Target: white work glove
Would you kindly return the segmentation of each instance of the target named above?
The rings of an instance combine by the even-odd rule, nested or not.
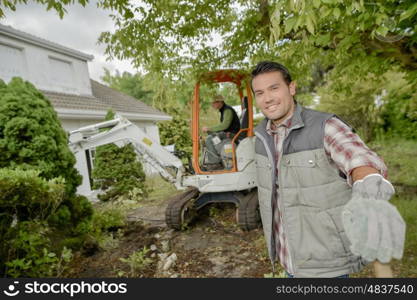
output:
[[[353,254],[363,257],[367,261],[373,261],[378,260],[382,263],[388,263],[392,258],[401,259],[403,254],[406,225],[395,206],[388,202],[395,192],[391,183],[378,174],[371,174],[355,182],[352,188],[352,198],[346,205],[342,213],[342,218],[345,231],[351,243],[351,250]]]

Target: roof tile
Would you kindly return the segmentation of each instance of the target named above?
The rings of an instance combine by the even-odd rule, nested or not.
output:
[[[131,96],[127,95],[90,79],[93,96],[67,94],[48,91],[41,91],[47,98],[51,100],[52,105],[57,109],[91,110],[98,111],[106,111],[111,108],[116,112],[124,112],[132,114],[146,114],[164,117],[168,116],[168,115],[147,105]]]

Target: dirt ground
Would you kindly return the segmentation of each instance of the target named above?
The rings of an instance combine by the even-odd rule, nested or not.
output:
[[[235,223],[235,206],[227,204],[211,206],[202,210],[195,221],[182,231],[175,231],[167,228],[164,219],[165,210],[167,203],[163,201],[159,203],[149,203],[129,212],[127,218],[128,222],[117,247],[110,250],[103,250],[95,249],[76,254],[67,276],[83,278],[96,277],[152,277],[161,278],[166,277],[177,278],[227,278],[262,277],[271,272],[271,267],[266,251],[262,229],[257,229],[247,232],[240,230]],[[146,255],[152,262],[140,271],[133,272],[128,264],[119,259],[126,258],[135,251],[141,250],[145,246],[150,250]]]
[[[271,267],[267,252],[262,229],[256,229],[249,232],[242,231],[235,223],[235,207],[231,204],[223,204],[211,205],[203,209],[195,220],[184,231],[175,231],[166,227],[165,220],[165,209],[168,202],[159,196],[158,201],[150,201],[142,203],[140,207],[130,210],[127,216],[127,223],[123,230],[116,246],[106,250],[96,248],[88,249],[76,254],[65,276],[75,278],[143,277],[148,278],[260,278],[271,276]],[[127,258],[136,251],[141,251],[145,247],[150,250],[145,255],[149,260],[147,265],[139,270],[132,270],[132,266],[120,260]],[[394,261],[392,266],[395,277],[411,277],[409,267],[403,261]],[[373,277],[373,268],[368,266],[359,273],[351,274],[351,277]],[[284,277],[278,265],[276,277]]]

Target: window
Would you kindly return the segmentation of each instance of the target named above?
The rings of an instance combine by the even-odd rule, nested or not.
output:
[[[0,44],[0,78],[4,78],[7,81],[13,77],[20,77],[24,78],[26,74],[26,66],[25,62],[23,49],[4,44]]]
[[[50,67],[50,76],[51,82],[54,86],[59,87],[64,91],[72,91],[74,88],[74,84],[73,67],[71,62],[51,57],[49,57]]]

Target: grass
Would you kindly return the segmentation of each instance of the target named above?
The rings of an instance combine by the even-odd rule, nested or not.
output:
[[[396,197],[391,201],[397,208],[404,219],[407,226],[406,233],[406,239],[404,251],[404,258],[400,261],[394,262],[393,267],[394,269],[398,268],[399,273],[398,277],[417,277],[417,194],[409,197]]]
[[[416,187],[415,191],[417,192],[417,141],[413,140],[395,139],[391,139],[389,140],[382,140],[376,141],[370,144],[370,148],[376,151],[384,160],[388,167],[390,181],[395,185],[399,186]]]
[[[165,180],[159,175],[151,175],[146,177],[146,183],[145,181],[146,186],[150,187],[151,191],[148,196],[144,201],[145,203],[148,202],[152,202],[156,204],[160,204],[160,203],[164,202],[165,199],[178,193],[179,192],[172,183],[170,183]]]

